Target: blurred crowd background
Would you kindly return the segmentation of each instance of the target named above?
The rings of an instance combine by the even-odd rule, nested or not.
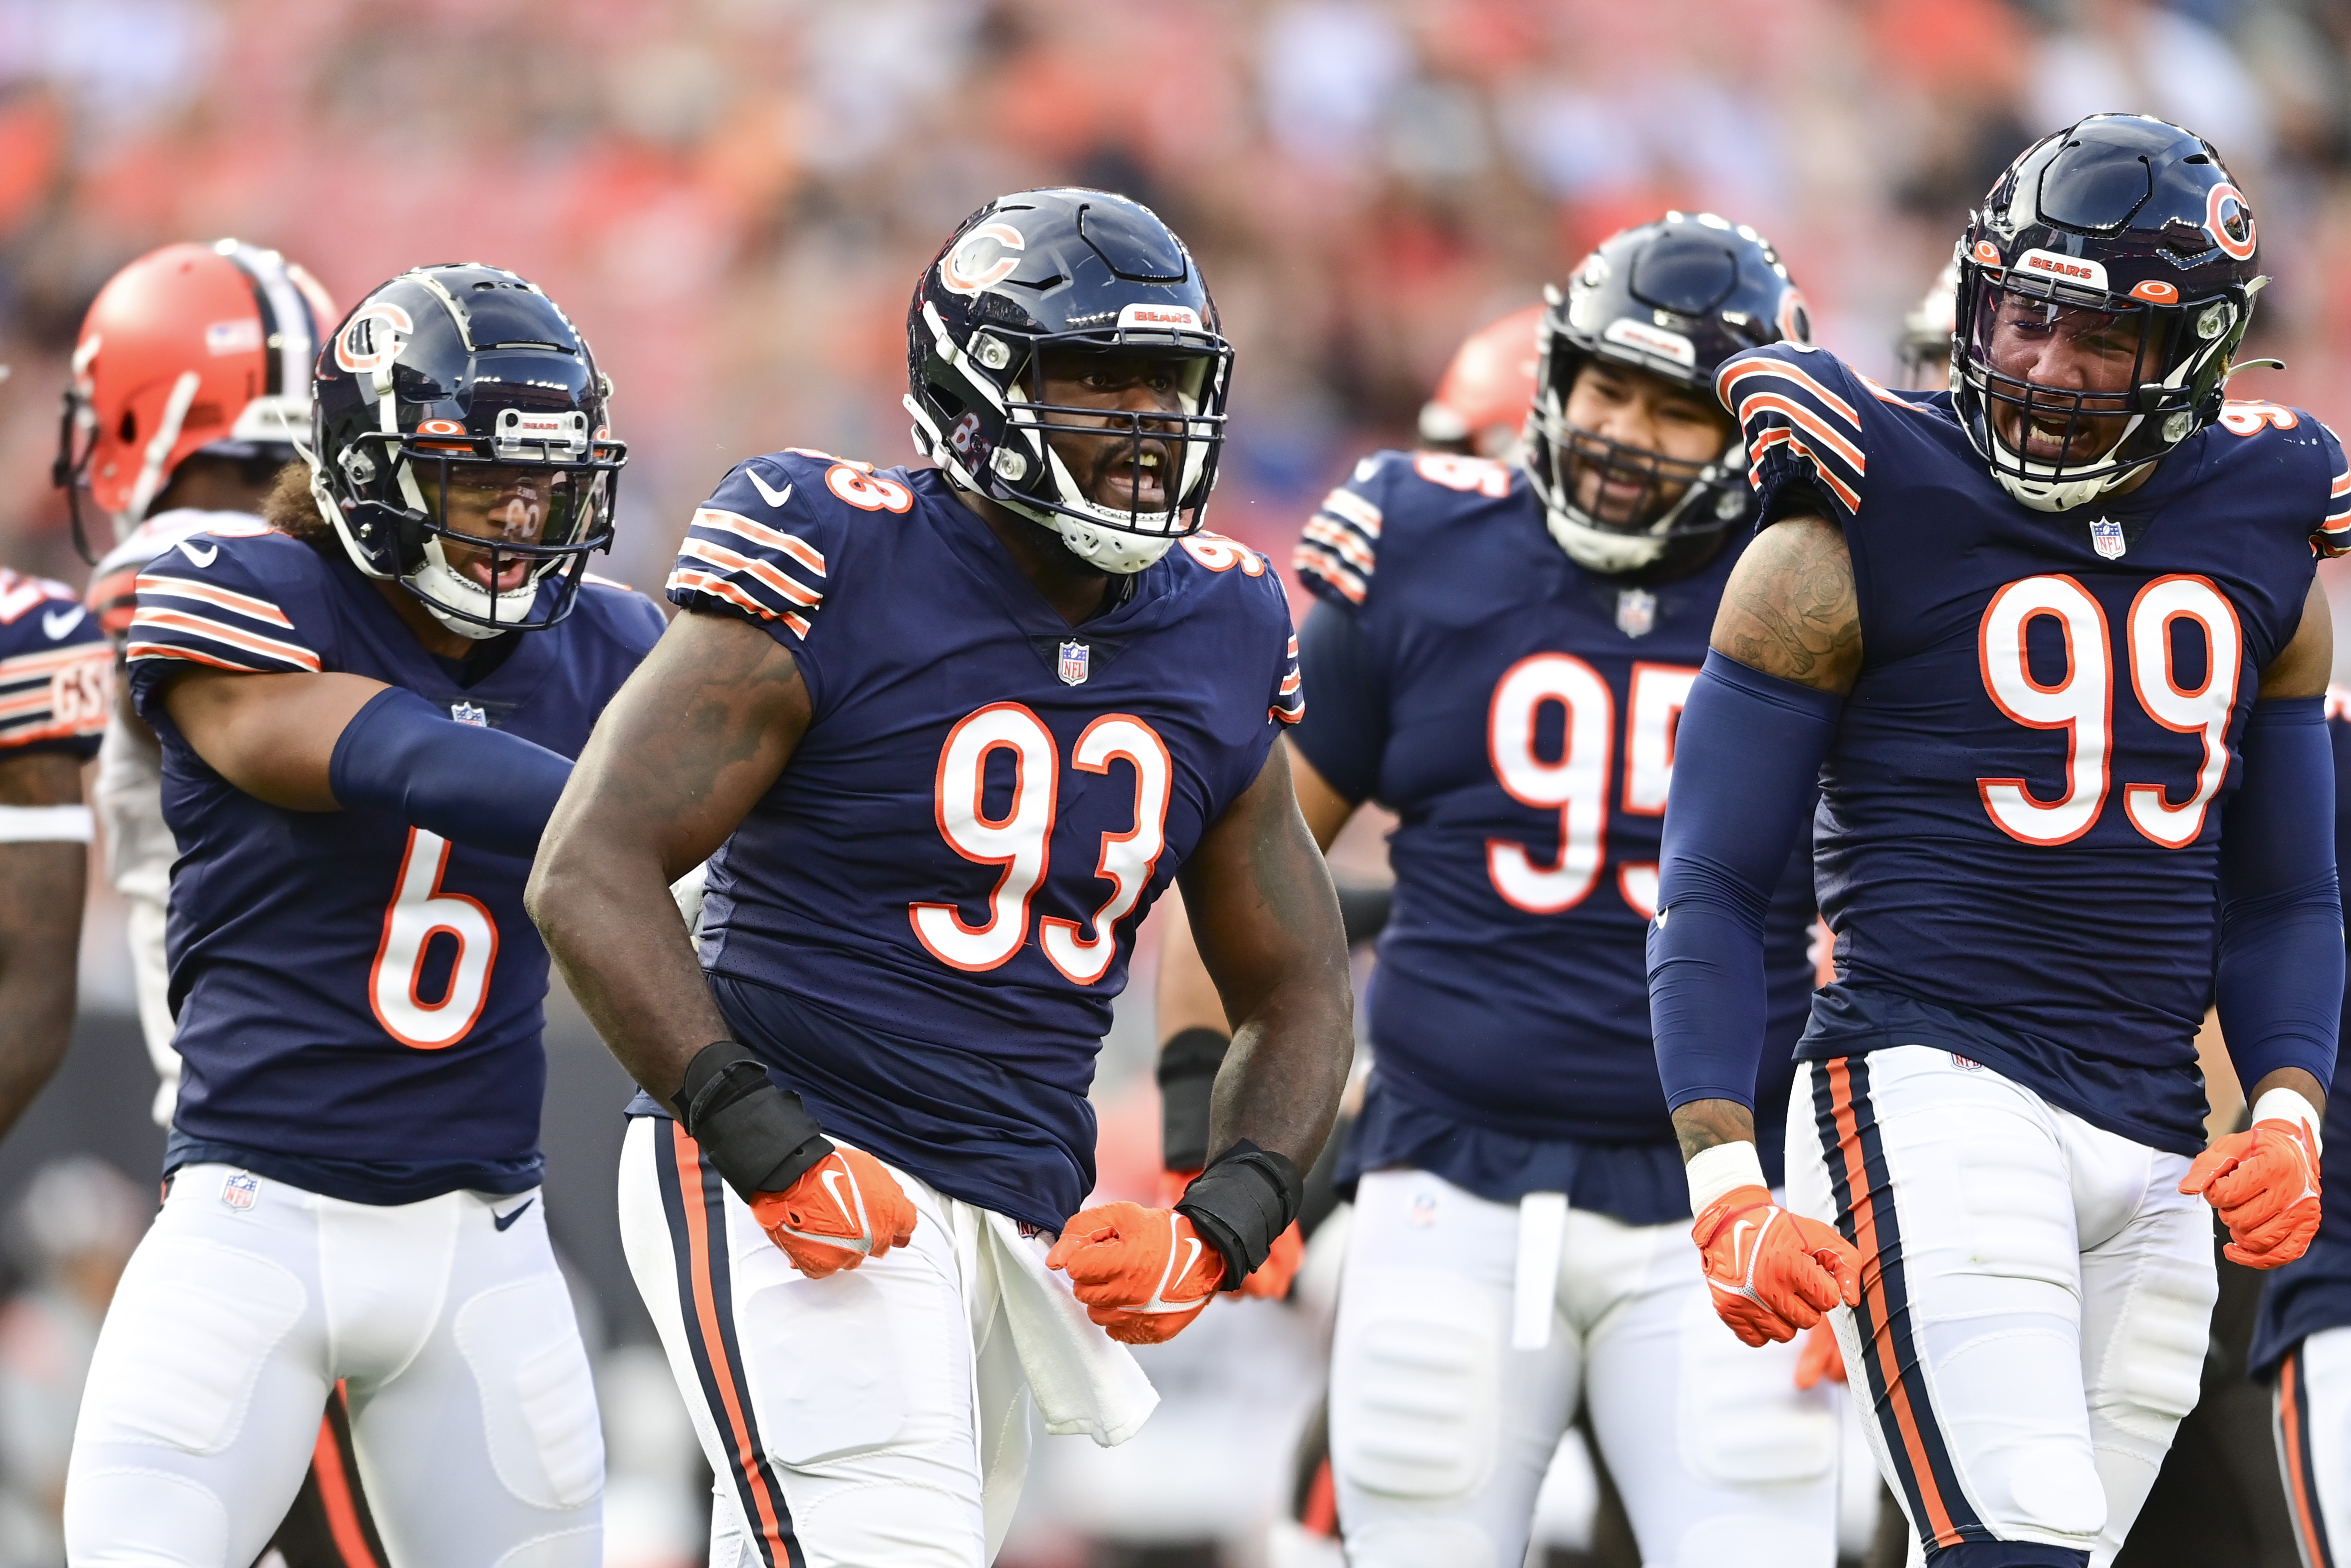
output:
[[[1531,301],[1599,236],[1669,207],[1718,210],[1773,237],[1813,304],[1818,338],[1874,374],[1892,373],[1898,323],[1948,254],[1970,204],[2031,138],[2099,109],[2151,110],[2204,133],[2252,197],[2270,286],[2247,350],[2288,361],[2234,390],[2351,417],[2351,0],[1155,0],[1151,5],[1019,0],[0,0],[0,561],[79,581],[49,470],[67,359],[91,294],[122,262],[167,241],[235,235],[300,260],[343,305],[410,264],[480,258],[541,283],[583,328],[619,387],[617,429],[632,443],[613,576],[655,587],[692,507],[738,456],[795,444],[888,464],[905,460],[903,312],[911,282],[959,218],[998,192],[1049,182],[1109,185],[1157,207],[1201,258],[1238,350],[1231,445],[1210,524],[1278,554],[1322,488],[1366,449],[1409,443],[1415,413],[1465,333]],[[0,1568],[42,1560],[8,1520],[41,1511],[72,1373],[156,1169],[117,912],[94,890],[77,1059],[0,1157],[16,1299],[0,1312]],[[616,1563],[684,1562],[698,1467],[621,1265],[607,1211],[622,1082],[576,1015],[554,1010],[550,1216],[603,1343],[615,1471]],[[1041,1464],[1030,1516],[1008,1559],[1038,1565],[1103,1560],[1088,1512],[1122,1486],[1194,1463],[1228,1497],[1224,1561],[1258,1562],[1248,1515],[1275,1508],[1285,1451],[1313,1387],[1312,1323],[1269,1304],[1165,1352],[1169,1410],[1118,1471]],[[1148,1183],[1155,1159],[1147,946],[1102,1074],[1105,1184]],[[1196,1542],[1161,1559],[1214,1562]]]

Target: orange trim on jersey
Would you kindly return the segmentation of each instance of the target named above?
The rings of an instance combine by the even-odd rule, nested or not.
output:
[[[1301,542],[1293,549],[1293,568],[1301,572],[1310,573],[1328,582],[1351,602],[1360,604],[1365,600],[1367,590],[1362,580],[1344,567],[1335,556],[1321,547]]]
[[[755,521],[737,514],[710,507],[697,508],[693,525],[737,534],[750,542],[778,550],[820,576],[827,575],[824,558],[819,550],[797,536]]]
[[[134,643],[128,645],[125,651],[126,663],[152,658],[179,659],[242,673],[275,673],[257,666],[235,662],[172,644]]]
[[[316,652],[299,645],[240,630],[193,613],[142,606],[133,617],[132,628],[176,632],[298,666],[302,670],[315,674],[321,670],[321,659]]]
[[[711,1260],[712,1244],[699,1146],[676,1122],[663,1122],[671,1134],[672,1152],[680,1186],[682,1213],[696,1317],[686,1328],[698,1333],[713,1370],[729,1428],[720,1436],[736,1450],[738,1474],[753,1495],[758,1525],[778,1563],[789,1561],[789,1541],[781,1521],[788,1515],[780,1499],[771,1497],[737,1390],[748,1385],[728,1357],[725,1337],[719,1326]]]
[[[1802,429],[1816,436],[1858,475],[1865,473],[1865,456],[1859,445],[1815,412],[1783,393],[1761,390],[1747,396],[1737,405],[1736,413],[1742,426],[1753,421],[1759,411],[1778,413]]]
[[[1849,1063],[1844,1058],[1821,1063],[1829,1083],[1847,1191],[1852,1197],[1855,1244],[1864,1260],[1860,1282],[1876,1330],[1863,1354],[1876,1358],[1908,1463],[1937,1546],[1956,1546],[1963,1540],[1941,1495],[1922,1439],[1907,1386],[1894,1352],[1878,1248],[1876,1212],[1855,1117]]]
[[[778,614],[740,588],[722,577],[700,570],[681,568],[674,570],[665,587],[665,591],[679,590],[705,593],[726,600],[763,621],[776,619]],[[806,636],[807,622],[794,615],[786,615],[784,619],[797,623],[796,630]]]
[[[111,651],[105,643],[93,641],[70,644],[63,647],[21,654],[0,660],[0,685],[7,685],[81,663],[111,660]]]
[[[1355,531],[1317,515],[1310,518],[1302,528],[1303,537],[1329,547],[1343,559],[1364,570],[1375,570],[1376,557]]]
[[[1332,1461],[1326,1454],[1319,1464],[1310,1486],[1300,1522],[1306,1533],[1321,1538],[1336,1540],[1339,1535],[1339,1522]]]
[[[820,605],[825,595],[797,581],[773,564],[752,558],[718,542],[687,536],[680,544],[680,555],[692,557],[721,570],[745,574],[796,605],[811,608]]]
[[[1320,508],[1355,527],[1374,540],[1380,537],[1384,518],[1380,509],[1360,495],[1343,488],[1335,488],[1326,496]]]
[[[1733,362],[1718,376],[1716,386],[1718,400],[1727,407],[1731,405],[1729,390],[1750,375],[1776,375],[1805,389],[1855,427],[1858,436],[1861,423],[1855,408],[1814,379],[1784,361],[1769,358]]]
[[[260,599],[181,578],[143,573],[135,580],[137,591],[152,596],[183,598],[204,602],[264,622],[292,630],[294,625],[277,606]]]

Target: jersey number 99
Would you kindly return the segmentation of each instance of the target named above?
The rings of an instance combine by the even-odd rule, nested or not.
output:
[[[967,973],[991,970],[1012,959],[1028,941],[1030,902],[1049,873],[1058,785],[1057,742],[1035,712],[1019,703],[998,703],[978,709],[956,724],[942,749],[935,775],[935,808],[939,832],[949,847],[967,861],[1004,868],[987,903],[987,918],[974,925],[950,902],[909,904],[913,930],[925,949],[943,963]],[[1092,936],[1076,921],[1050,915],[1039,922],[1039,946],[1058,971],[1074,984],[1092,985],[1108,973],[1116,953],[1115,927],[1138,904],[1165,844],[1165,824],[1173,782],[1172,758],[1157,733],[1137,716],[1114,713],[1093,719],[1071,749],[1071,765],[1081,771],[1106,775],[1114,760],[1132,768],[1135,795],[1134,826],[1123,833],[1103,833],[1094,875],[1113,888],[1091,921]],[[998,750],[1008,752],[1014,768],[1010,800],[1002,817],[988,817],[983,802],[988,758]]]
[[[1980,661],[1984,687],[2002,715],[2027,727],[2067,732],[2063,790],[2052,799],[2038,798],[2022,777],[1978,779],[1983,806],[1993,824],[2018,841],[2047,847],[2071,842],[2095,826],[2110,793],[2116,673],[2105,612],[2076,579],[2063,574],[2022,579],[1995,592],[1980,625]],[[2165,848],[2183,848],[2198,840],[2209,805],[2225,779],[2230,758],[2224,737],[2238,694],[2243,653],[2241,626],[2228,599],[2206,577],[2176,575],[2151,580],[2135,596],[2125,630],[2124,650],[2133,695],[2149,717],[2167,729],[2200,737],[2201,758],[2183,800],[2174,803],[2166,784],[2134,781],[2124,786],[2125,815],[2140,835]],[[2025,638],[2034,619],[2054,622],[2065,651],[2063,670],[2053,684],[2043,685],[2030,668]],[[2199,627],[2208,652],[2200,683],[2182,686],[2171,657],[2173,623],[2185,620]]]

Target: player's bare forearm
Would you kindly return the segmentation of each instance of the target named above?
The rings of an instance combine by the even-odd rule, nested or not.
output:
[[[1755,1142],[1753,1113],[1746,1107],[1728,1099],[1706,1099],[1688,1102],[1671,1113],[1681,1152],[1686,1162],[1708,1148],[1733,1142]]]
[[[2306,1070],[2288,1067],[2277,1069],[2267,1074],[2254,1087],[2250,1103],[2257,1104],[2263,1094],[2273,1089],[2288,1089],[2298,1094],[2310,1103],[2323,1118],[2325,1111],[2326,1096],[2325,1088],[2316,1077]]]
[[[233,786],[269,804],[295,810],[332,811],[340,809],[329,781],[335,746],[352,717],[386,686],[381,681],[346,673],[239,674],[195,668],[174,681],[164,694],[164,706],[193,750]]]
[[[1862,653],[1860,619],[1849,550],[1840,528],[1818,516],[1790,516],[1765,528],[1740,556],[1726,586],[1710,639],[1712,649],[1761,672],[1819,689],[1840,694],[1851,692],[1860,670]]]
[[[1259,777],[1205,834],[1180,874],[1192,934],[1235,1029],[1232,1047],[1217,1077],[1212,1105],[1209,1151],[1213,1155],[1241,1138],[1290,1157],[1302,1171],[1317,1158],[1332,1124],[1353,1052],[1352,986],[1337,898],[1322,855],[1297,807],[1284,747],[1275,746]]]
[[[75,1008],[78,953],[87,873],[87,846],[75,841],[0,843],[0,1135],[15,1124],[61,1063],[69,1041]],[[0,806],[39,807],[78,804],[82,800],[79,761],[63,753],[41,753],[0,764]]]
[[[527,892],[527,904],[560,972],[610,1049],[642,1086],[667,1103],[695,1053],[727,1034],[667,885],[718,848],[774,782],[810,720],[810,702],[792,655],[758,627],[724,617],[690,612],[679,616],[601,716],[546,831]]]

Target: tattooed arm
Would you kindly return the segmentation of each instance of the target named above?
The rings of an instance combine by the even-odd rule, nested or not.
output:
[[[1752,668],[1839,695],[1850,693],[1860,671],[1862,653],[1859,614],[1849,551],[1840,528],[1818,516],[1790,516],[1764,529],[1737,563],[1726,588],[1710,639],[1710,647]]]
[[[1290,1158],[1301,1172],[1312,1165],[1329,1134],[1353,1054],[1352,987],[1340,910],[1323,858],[1299,810],[1285,745],[1276,743],[1252,785],[1209,827],[1178,874],[1192,935],[1235,1032],[1215,1087],[1207,1152],[1212,1155],[1242,1138]]]
[[[1851,692],[1859,674],[1862,653],[1859,613],[1848,548],[1840,528],[1822,517],[1802,515],[1782,518],[1762,531],[1732,569],[1709,643],[1714,652],[1768,675],[1838,697]],[[1673,1109],[1673,1120],[1685,1160],[1720,1145],[1755,1140],[1753,1115],[1746,1104],[1728,1097],[1690,1099]],[[1662,1061],[1674,1064],[1682,1053],[1677,1024],[1692,1021],[1662,982],[1668,972],[1667,943],[1652,936],[1652,1005]],[[1688,772],[1688,789],[1677,785],[1677,799],[1698,789],[1705,756],[1693,756],[1694,727],[1686,712],[1677,747],[1677,778]],[[1666,827],[1668,854],[1678,852],[1683,838],[1670,804]],[[1711,1009],[1729,1002],[1718,987],[1704,988]],[[1698,910],[1689,909],[1685,924],[1702,918]],[[1771,873],[1787,858],[1782,847]],[[1740,758],[1726,758],[1734,768],[1744,765]]]
[[[691,612],[680,615],[604,712],[547,828],[528,886],[527,904],[558,967],[611,1050],[641,1085],[667,1103],[698,1051],[732,1035],[714,1000],[667,885],[718,848],[778,778],[810,722],[810,704],[792,654],[758,627],[728,617]]]

